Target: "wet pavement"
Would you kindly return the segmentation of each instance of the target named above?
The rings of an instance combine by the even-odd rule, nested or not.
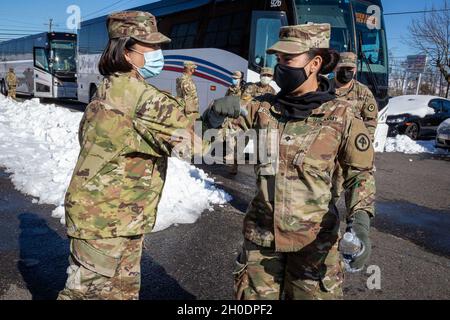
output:
[[[423,247],[432,252],[450,257],[450,211],[436,210],[406,202],[377,202],[377,217],[374,225],[378,230],[390,233],[409,240]]]
[[[444,159],[396,154],[377,155],[378,213],[372,232],[373,252],[371,264],[379,266],[382,272],[382,290],[369,290],[366,285],[369,274],[347,275],[344,289],[347,299],[450,299],[450,280],[449,237],[450,197],[448,177],[450,162]],[[150,235],[146,238],[142,266],[142,284],[141,299],[217,299],[226,300],[232,298],[232,273],[234,266],[234,260],[242,241],[241,233],[243,214],[254,193],[254,175],[252,166],[241,167],[238,177],[229,176],[224,166],[205,167],[216,179],[219,186],[235,197],[229,205],[215,208],[215,212],[207,212],[194,225],[183,225]],[[68,265],[68,244],[64,228],[57,220],[50,217],[53,206],[35,204],[33,199],[16,191],[10,182],[9,175],[0,169],[0,299],[54,299],[63,287],[66,278],[65,271]]]

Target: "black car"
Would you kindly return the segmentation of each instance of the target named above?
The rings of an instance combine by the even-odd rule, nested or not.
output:
[[[450,118],[450,100],[439,98],[432,99],[428,102],[428,106],[433,109],[436,113],[427,115],[423,117],[406,113],[397,115],[388,116],[386,122],[389,126],[388,137],[394,137],[399,134],[401,135],[405,134],[414,140],[416,140],[422,137],[428,137],[432,138],[436,136],[436,131],[439,125],[445,120]]]

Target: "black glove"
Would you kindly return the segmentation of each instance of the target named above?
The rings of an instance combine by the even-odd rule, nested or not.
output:
[[[235,119],[239,117],[241,113],[240,98],[236,96],[230,96],[219,99],[215,100],[211,108],[206,111],[205,116],[209,123],[212,128],[217,128],[221,126],[227,117]]]
[[[359,211],[354,214],[354,219],[352,225],[353,230],[355,234],[360,240],[363,244],[364,250],[361,254],[353,259],[350,263],[350,267],[355,270],[362,270],[370,257],[372,249],[369,234],[370,236],[370,223],[371,225],[370,217],[368,213],[364,211]]]
[[[235,119],[238,118],[241,112],[240,98],[236,96],[230,96],[215,100],[212,109],[215,112],[219,115]]]

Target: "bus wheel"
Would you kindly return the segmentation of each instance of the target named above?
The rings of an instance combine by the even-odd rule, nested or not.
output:
[[[7,96],[8,92],[6,88],[6,85],[4,80],[1,80],[0,83],[0,92],[5,96]]]
[[[91,84],[89,92],[89,103],[92,102],[93,99],[96,94],[97,90],[97,86],[93,84]]]

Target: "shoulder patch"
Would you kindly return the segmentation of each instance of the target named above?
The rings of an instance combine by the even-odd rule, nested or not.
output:
[[[346,139],[346,143],[344,159],[343,159],[346,164],[359,169],[365,170],[373,168],[374,156],[374,151],[372,143],[370,137],[369,133],[362,120],[356,118],[352,118],[350,126],[350,130]]]
[[[362,134],[357,135],[354,143],[355,143],[356,148],[360,151],[363,152],[367,151],[370,147],[371,145],[369,137],[364,133],[360,133]]]

